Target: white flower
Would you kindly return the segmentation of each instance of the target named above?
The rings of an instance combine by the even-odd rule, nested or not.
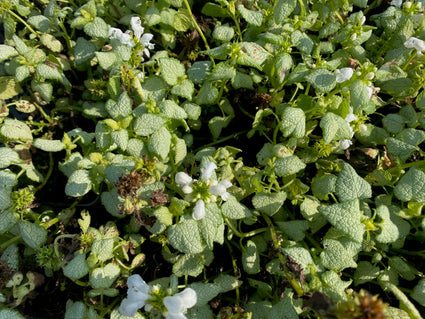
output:
[[[144,307],[147,301],[151,299],[150,292],[150,286],[142,279],[140,275],[131,275],[127,280],[128,289],[127,293],[127,297],[121,303],[119,308],[119,312],[124,316],[133,317],[140,308]]]
[[[178,172],[175,176],[175,180],[177,184],[181,187],[182,187],[186,185],[190,185],[192,183],[193,179],[187,174],[183,172]]]
[[[199,199],[196,203],[195,207],[193,208],[192,217],[193,219],[198,220],[203,219],[205,216],[205,204],[203,200],[201,199]]]
[[[402,3],[402,0],[392,0],[390,4],[391,5],[397,7],[401,7]]]
[[[118,39],[121,43],[130,46],[128,47],[132,47],[135,45],[133,41],[131,39],[131,35],[127,33],[123,33],[120,29],[110,27],[108,31],[108,37],[111,39]]]
[[[413,48],[417,50],[417,55],[418,57],[422,55],[422,51],[424,51],[425,49],[425,41],[422,40],[414,37],[410,37],[404,42],[404,46],[407,48]]]
[[[357,116],[353,114],[353,107],[350,106],[349,109],[349,114],[345,117],[345,121],[348,123],[349,123],[358,119],[358,117]]]
[[[346,150],[347,149],[353,144],[351,140],[345,139],[343,139],[339,141],[339,146],[342,150]]]
[[[362,133],[366,132],[368,128],[367,127],[365,124],[361,124],[359,127],[359,129]]]
[[[230,194],[227,192],[227,188],[231,187],[232,185],[230,181],[226,180],[223,180],[218,183],[218,184],[211,186],[210,185],[209,192],[212,194],[216,196],[221,196],[222,200],[226,201],[230,198]]]
[[[352,68],[348,67],[344,68],[336,70],[336,82],[339,83],[345,82],[351,78],[354,72]]]
[[[201,168],[201,177],[200,175],[201,180],[206,181],[210,179],[212,175],[212,174],[217,167],[214,162],[208,162],[205,167],[206,168]]]
[[[183,314],[187,311],[187,309],[192,307],[196,304],[197,300],[197,296],[195,291],[190,288],[185,288],[182,292],[178,293],[173,296],[168,296],[163,299],[164,306],[167,308],[167,312],[166,319],[184,319],[188,318]]]

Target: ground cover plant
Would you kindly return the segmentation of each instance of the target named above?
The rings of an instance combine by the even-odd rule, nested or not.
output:
[[[260,318],[421,318],[425,310],[425,221],[423,213],[425,202],[425,55],[424,1],[314,0],[192,0],[36,0],[1,1],[0,92],[0,318]]]

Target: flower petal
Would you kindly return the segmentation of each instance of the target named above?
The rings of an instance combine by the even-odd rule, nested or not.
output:
[[[341,83],[346,81],[350,79],[352,76],[354,72],[352,68],[348,67],[344,68],[341,69],[337,71],[339,71],[336,75],[336,81],[337,83]]]
[[[211,162],[208,162],[205,166],[205,168],[201,168],[201,179],[205,181],[209,180],[211,178],[212,174],[217,167],[215,163]]]
[[[132,17],[130,21],[131,26],[133,30],[134,34],[136,37],[139,41],[142,36],[144,31],[144,29],[141,24],[141,19],[138,17]]]
[[[342,150],[346,150],[347,149],[353,144],[351,140],[345,139],[339,141],[339,146]]]
[[[191,183],[192,182],[192,178],[187,174],[183,172],[178,172],[175,176],[175,182],[181,187],[182,187]]]
[[[134,317],[137,311],[144,306],[144,301],[143,303],[141,302],[129,300],[130,299],[126,298],[122,300],[118,310],[124,316],[130,317]]]
[[[193,219],[198,220],[203,219],[205,216],[205,205],[204,201],[200,199],[201,200],[198,200],[193,210],[193,211],[192,215]]]

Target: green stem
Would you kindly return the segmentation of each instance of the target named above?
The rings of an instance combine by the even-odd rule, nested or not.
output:
[[[384,290],[390,290],[399,301],[403,307],[409,314],[411,319],[423,319],[419,312],[414,305],[408,298],[397,286],[392,283],[388,281],[380,280],[378,280],[379,283]]]
[[[285,257],[281,252],[281,248],[275,231],[274,226],[270,219],[268,215],[262,214],[263,217],[267,223],[269,227],[271,237],[272,241],[273,247],[276,251],[278,251],[277,255],[280,262],[282,268],[285,274],[287,280],[288,280],[292,287],[298,295],[298,296],[302,297],[304,295],[304,291],[295,278],[293,278],[286,265],[286,261]]]
[[[53,121],[51,117],[45,113],[42,107],[37,104],[38,103],[33,102],[33,103],[39,111],[47,121],[51,124],[53,123]]]
[[[10,239],[5,242],[3,242],[0,246],[0,251],[2,251],[6,248],[12,244],[13,244],[20,241],[23,238],[20,236],[16,236]]]
[[[39,37],[39,36],[37,32],[24,20],[18,15],[13,12],[14,11],[8,10],[6,11],[13,16],[28,28],[32,34],[33,33],[38,39]]]
[[[53,172],[54,167],[54,163],[53,154],[51,153],[49,153],[49,169],[44,179],[42,184],[41,184],[36,188],[34,192],[37,192],[43,188],[46,184]]]
[[[77,236],[73,234],[62,234],[64,235],[59,235],[59,236],[55,238],[53,248],[54,246],[54,251],[56,256],[59,258],[63,257],[60,254],[58,247],[58,241],[63,238],[74,238]]]
[[[201,147],[195,150],[195,153],[200,150],[205,148],[219,144],[224,142],[228,140],[236,138],[239,135],[247,132],[250,130],[243,130],[245,131],[238,132],[231,135],[218,140],[208,144],[204,145]]]
[[[230,245],[228,240],[225,240],[227,246],[229,250],[232,261],[232,262],[234,273],[235,278],[238,279],[238,268],[236,262],[234,257],[233,259],[233,251],[231,245]],[[239,288],[237,285],[235,291],[236,296],[236,300],[235,305],[237,306],[239,305],[240,295]]]
[[[266,227],[261,228],[245,233],[241,232],[236,229],[227,217],[223,216],[223,218],[226,224],[231,230],[235,235],[241,238],[251,237],[266,231],[269,229]]]
[[[208,42],[199,26],[196,21],[195,17],[194,17],[189,4],[188,1],[189,0],[184,0],[185,5],[190,15],[195,28],[199,34],[202,39],[207,50],[210,50],[210,46],[209,46]],[[215,63],[214,59],[210,56],[210,58],[214,65],[215,65]]]

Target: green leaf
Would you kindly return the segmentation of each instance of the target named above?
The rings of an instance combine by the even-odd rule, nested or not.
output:
[[[73,280],[77,280],[83,277],[89,273],[89,269],[84,254],[78,254],[66,265],[63,271],[65,276]]]
[[[231,196],[221,207],[223,215],[231,219],[238,219],[245,218],[252,215],[249,209],[238,201],[234,196]]]
[[[196,84],[200,84],[204,82],[204,81],[209,75],[213,67],[213,63],[210,61],[198,61],[193,63],[191,67],[187,71],[189,79],[194,83]]]
[[[216,139],[220,136],[222,129],[227,127],[230,123],[230,122],[233,118],[233,116],[227,116],[223,117],[219,116],[214,116],[216,117],[211,118],[209,122],[208,121],[208,126],[212,135],[214,139]]]
[[[174,145],[173,149],[174,157],[174,161],[176,165],[180,165],[186,157],[187,153],[187,149],[185,140],[183,139],[177,138],[174,134],[173,138],[173,142],[172,144]]]
[[[224,222],[220,210],[217,205],[218,204],[212,203],[208,203],[205,208],[206,213],[204,218],[198,221],[199,231],[203,239],[211,250],[213,249],[214,242],[219,242],[217,243],[223,244],[224,240]]]
[[[179,277],[184,276],[189,276],[196,277],[201,274],[204,267],[204,261],[200,254],[185,254],[184,255],[180,255],[178,259],[173,266],[173,274]]]
[[[395,114],[388,114],[388,115],[384,117],[382,121],[385,129],[389,132],[395,134],[399,133],[403,130],[404,126],[405,120],[401,115]]]
[[[25,319],[25,317],[24,317],[16,310],[4,308],[0,310],[0,318],[5,319]]]
[[[346,139],[351,139],[351,133],[349,125],[343,118],[331,112],[329,112],[324,115],[320,121],[320,127],[322,128],[323,132],[324,144],[326,145],[335,140]]]
[[[54,52],[58,53],[62,51],[64,49],[62,43],[56,38],[50,34],[43,34],[40,38],[41,43],[49,49]]]
[[[321,277],[323,284],[323,292],[334,300],[346,300],[346,290],[350,285],[352,281],[351,280],[343,281],[338,273],[334,271],[329,271],[324,273]]]
[[[95,54],[102,69],[109,71],[111,70],[114,65],[117,61],[117,57],[115,53],[113,52],[95,52]]]
[[[93,270],[90,274],[90,282],[91,286],[95,289],[105,289],[111,287],[116,278],[120,275],[120,268],[117,264],[110,263],[103,267],[97,268]]]
[[[226,23],[227,24],[220,25],[216,25],[215,27],[212,35],[214,39],[219,41],[226,42],[230,42],[230,41],[233,37],[235,33],[234,29],[231,27]],[[199,62],[194,62],[197,63]]]
[[[0,99],[2,99],[6,100],[14,97],[23,92],[23,91],[19,83],[15,82],[15,80],[13,76],[1,76],[0,79]]]
[[[274,16],[274,20],[276,24],[280,24],[292,13],[296,6],[296,0],[279,0],[277,3],[273,12]]]
[[[321,200],[328,200],[328,195],[331,193],[335,192],[335,187],[337,179],[336,175],[330,174],[326,174],[318,177],[314,177],[311,185],[311,189],[313,193],[314,196]]]
[[[297,246],[287,247],[289,248],[283,248],[282,251],[289,256],[298,264],[303,268],[305,274],[308,275],[311,273],[311,269],[313,265],[313,269],[318,270],[318,268],[315,264],[309,250],[299,245],[295,245]]]
[[[153,114],[149,113],[145,113],[135,119],[133,128],[134,128],[136,134],[140,136],[148,136],[150,135],[161,128],[165,123],[166,122],[163,118],[158,115]]]
[[[270,216],[274,215],[282,206],[287,196],[285,192],[281,192],[277,193],[259,193],[255,195],[252,199],[252,203],[255,208],[256,209]]]
[[[386,318],[397,319],[411,319],[410,315],[405,311],[394,307],[387,306],[385,309],[384,314],[388,317]]]
[[[108,38],[108,34],[109,26],[103,19],[99,17],[95,17],[93,21],[88,23],[84,25],[84,32],[88,35],[93,38],[99,38],[106,39]]]
[[[201,242],[201,238],[196,221],[192,220],[187,220],[175,225],[170,226],[168,231],[168,235],[169,243],[176,249],[184,253],[188,253],[192,254],[201,253],[204,248]]]
[[[420,144],[425,141],[425,132],[421,130],[417,130],[412,128],[409,128],[402,130],[397,136],[398,139],[404,142],[414,146],[418,146]]]
[[[297,319],[299,318],[297,314],[291,301],[291,299],[287,293],[285,293],[284,298],[280,300],[277,304],[273,305],[273,306],[270,312],[269,319]]]
[[[197,301],[196,306],[200,306],[205,305],[207,304],[221,292],[221,288],[218,284],[214,283],[208,283],[196,282],[191,284],[187,287],[189,287],[196,291],[197,297]]]
[[[333,238],[326,238],[323,242],[324,249],[320,255],[321,264],[327,268],[337,271],[340,271],[346,268],[356,268],[357,266],[356,262],[357,256],[361,249],[361,244],[354,242],[348,237],[340,237],[335,239]]]
[[[78,169],[73,172],[69,178],[67,183],[65,187],[65,192],[67,196],[78,197],[82,196],[89,192],[91,190],[92,184],[91,180],[90,179],[89,171],[81,169]]]
[[[196,103],[201,105],[204,104],[210,105],[215,103],[218,98],[219,94],[219,90],[215,87],[211,81],[206,81],[203,85],[199,91],[199,92],[195,99]]]
[[[43,33],[47,34],[50,31],[51,27],[50,20],[46,17],[43,15],[35,15],[30,17],[29,17],[27,21],[30,25],[34,26],[35,28]]]
[[[158,156],[160,160],[165,160],[169,153],[171,144],[171,135],[167,129],[164,126],[152,134],[149,141],[148,146],[149,151]]]
[[[11,208],[7,209],[11,204],[10,195],[10,191],[6,190],[2,189],[4,190],[0,190],[0,210],[2,210],[0,214],[0,234],[2,234],[6,232],[13,227],[19,222],[19,215],[14,212]]]
[[[394,256],[390,258],[389,257],[388,264],[393,270],[396,270],[399,275],[403,278],[409,281],[411,281],[415,279],[417,274],[421,274],[416,269],[404,260],[399,256]]]
[[[111,136],[112,140],[121,150],[125,151],[127,147],[128,143],[128,132],[126,129],[122,129],[120,130],[111,132]]]
[[[287,53],[283,53],[281,54],[275,58],[274,67],[274,71],[273,78],[277,81],[277,85],[279,86],[283,84],[287,74],[288,74],[293,65],[293,61],[291,56]]]
[[[131,100],[129,96],[126,91],[125,91],[120,94],[120,95],[116,103],[114,104],[110,103],[106,103],[106,109],[110,115],[114,120],[118,120],[123,118],[131,114],[132,110],[132,105]]]
[[[241,42],[239,44],[241,51],[237,59],[237,62],[242,65],[254,67],[258,69],[258,70],[262,70],[262,66],[265,62],[270,56],[270,54],[263,47],[256,43],[252,42]]]
[[[418,283],[413,289],[413,292],[411,293],[411,297],[415,300],[421,305],[425,307],[425,278],[422,278]]]
[[[76,47],[75,45],[74,52],[75,62],[77,66],[84,63],[84,62],[88,61],[94,57],[96,49],[94,45],[90,42],[81,37],[79,37],[76,42]]]
[[[372,190],[370,184],[360,177],[356,172],[353,167],[346,163],[344,163],[343,167],[336,181],[335,186],[335,192],[341,202],[356,199],[364,199],[372,197]]]
[[[412,145],[395,138],[389,137],[386,139],[386,143],[388,150],[388,152],[392,155],[398,157],[401,161],[405,161],[406,160],[417,150],[415,146]]]
[[[232,276],[225,274],[220,274],[214,279],[214,283],[218,285],[219,286],[222,293],[224,293],[233,290],[242,285],[242,281],[239,280],[233,276]]]
[[[183,108],[182,108],[173,101],[171,100],[164,100],[159,104],[159,108],[162,114],[163,114],[169,118],[174,119],[186,119],[187,115]]]
[[[47,82],[37,82],[33,80],[32,82],[31,80],[31,88],[35,91],[39,93],[42,98],[43,99],[47,102],[50,102],[52,99],[53,87],[51,83]]]
[[[309,225],[308,221],[304,220],[293,220],[289,221],[281,222],[276,222],[277,225],[281,231],[295,241],[301,241],[304,239],[305,235],[305,231],[309,229]]]
[[[20,221],[18,225],[21,236],[25,243],[30,247],[37,250],[44,244],[47,238],[47,231],[43,227],[36,224],[24,221]]]
[[[376,266],[373,266],[370,262],[366,261],[360,261],[358,264],[356,269],[354,273],[354,283],[356,286],[373,280],[378,277],[378,276],[380,272],[380,268]]]
[[[229,15],[228,10],[225,9],[216,4],[209,2],[207,2],[203,7],[201,11],[202,14],[212,17],[223,17],[221,18],[229,17]]]
[[[301,108],[286,107],[283,111],[281,116],[282,120],[280,129],[285,137],[291,136],[300,138],[305,136],[305,122],[306,121],[304,112]]]
[[[264,13],[263,11],[254,11],[246,9],[243,5],[238,5],[237,9],[245,21],[249,24],[255,26],[261,26]]]
[[[0,128],[0,135],[6,139],[6,140],[13,141],[31,142],[33,139],[30,127],[24,123],[20,121],[13,119],[5,118],[2,125]]]
[[[18,52],[12,47],[7,45],[1,44],[0,47],[0,63],[8,59],[17,55],[18,55]]]
[[[409,169],[409,171],[405,174],[402,177],[398,182],[394,190],[395,196],[400,200],[405,202],[412,201],[421,202],[425,202],[425,173],[418,169],[414,167]]]
[[[362,110],[363,107],[368,103],[370,99],[369,94],[367,87],[367,86],[362,80],[358,79],[356,79],[350,86],[350,100],[351,104],[353,107],[353,113],[357,113]]]
[[[253,81],[251,76],[247,74],[240,72],[236,72],[235,76],[232,79],[232,85],[235,89],[242,88],[253,89]]]
[[[301,30],[297,30],[291,33],[291,41],[296,47],[299,50],[303,53],[309,55],[314,47],[314,43],[313,40],[304,32],[299,31]],[[330,90],[328,84],[333,82],[332,86],[334,87],[335,81],[330,78],[321,77],[321,78],[317,80],[321,82],[320,87],[321,86],[320,90],[326,90],[324,91]],[[326,88],[322,87],[325,82],[326,84]]]
[[[148,26],[152,26],[157,24],[161,22],[161,18],[160,14],[158,10],[155,6],[150,6],[146,11],[144,17]]]
[[[242,262],[244,270],[249,274],[255,274],[259,272],[260,270],[260,258],[258,250],[254,241],[250,240],[248,240],[245,248],[243,249],[242,254]]]
[[[32,146],[33,146],[47,152],[58,152],[64,149],[66,145],[59,140],[49,140],[40,138],[36,138],[32,144]]]
[[[166,83],[172,86],[177,85],[178,83],[179,78],[185,75],[185,70],[184,65],[179,62],[179,60],[172,58],[159,58],[158,61],[162,76]]]
[[[193,82],[188,79],[185,79],[171,89],[171,93],[178,96],[185,98],[190,101],[191,101],[194,93],[194,86]]]
[[[410,224],[394,213],[389,210],[387,206],[379,205],[376,211],[377,216],[382,220],[379,224],[381,231],[375,238],[377,242],[384,243],[392,243],[398,240],[407,236],[410,230]]]
[[[334,74],[329,71],[325,69],[316,69],[310,74],[306,77],[306,80],[316,89],[317,93],[325,93],[329,92],[335,88],[336,84],[336,78]]]
[[[363,235],[366,229],[364,224],[361,222],[362,214],[360,210],[359,203],[360,202],[356,199],[352,200],[348,200],[341,203],[334,204],[327,206],[323,206],[319,207],[319,210],[328,220],[335,228],[346,234],[358,242],[361,242],[363,238]]]
[[[111,214],[112,216],[122,218],[123,216],[121,213],[120,208],[124,203],[124,199],[118,195],[116,188],[115,188],[108,192],[102,192],[101,197],[101,201],[107,212]]]
[[[13,149],[4,147],[0,147],[0,169],[3,169],[15,163],[19,163],[22,162],[19,157],[19,154]]]
[[[277,175],[283,177],[289,176],[297,173],[302,170],[306,167],[306,164],[300,160],[297,156],[293,155],[295,156],[289,156],[281,158],[280,158],[275,162],[275,166],[274,170],[276,174]]]
[[[92,249],[92,253],[96,255],[97,256],[99,261],[103,262],[111,258],[112,258],[113,254],[114,240],[111,238],[106,238],[102,239],[97,239],[93,242]]]

